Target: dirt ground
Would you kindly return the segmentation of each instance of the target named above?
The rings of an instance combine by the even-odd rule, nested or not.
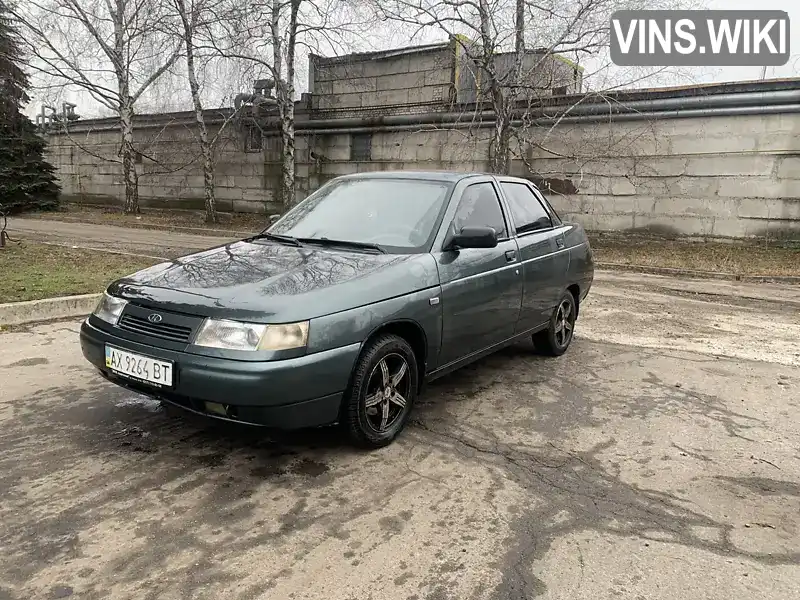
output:
[[[177,257],[233,241],[240,238],[232,234],[222,237],[175,231],[96,224],[13,217],[9,219],[9,230],[14,236],[24,240],[43,242],[77,248],[101,251],[132,253],[140,257],[147,257],[157,260]]]
[[[216,426],[166,414],[157,403],[104,383],[80,357],[77,322],[63,322],[0,334],[0,598],[172,599],[479,600],[566,599],[697,600],[791,599],[800,597],[800,288],[697,281],[601,272],[582,312],[573,346],[561,359],[538,358],[525,343],[501,352],[434,384],[416,407],[412,425],[393,446],[371,453],[352,450],[331,430],[267,436],[258,431]]]
[[[182,210],[169,210],[146,208],[138,215],[122,213],[122,207],[111,207],[73,204],[64,204],[59,211],[26,213],[26,218],[30,218],[68,222],[119,226],[131,228],[141,228],[192,231],[194,234],[225,235],[229,232],[257,232],[267,227],[268,219],[267,214],[239,213],[218,213],[218,222],[211,224],[205,222],[205,215],[204,211]]]
[[[800,277],[800,244],[756,241],[743,242],[700,241],[687,238],[673,240],[654,237],[590,233],[590,238],[596,261],[610,265],[627,265],[723,273],[730,275],[792,277]]]

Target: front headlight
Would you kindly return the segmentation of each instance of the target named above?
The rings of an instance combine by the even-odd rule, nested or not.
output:
[[[123,299],[111,296],[105,291],[100,301],[92,314],[112,325],[116,324],[128,302]]]
[[[223,349],[248,351],[263,350],[276,351],[304,347],[307,343],[309,321],[295,323],[270,325],[249,323],[227,320],[219,320],[207,319],[203,324],[195,339],[194,344],[200,346]]]

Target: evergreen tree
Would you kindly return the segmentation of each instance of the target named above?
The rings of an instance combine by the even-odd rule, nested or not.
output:
[[[30,100],[27,91],[29,84],[27,76],[20,66],[23,58],[18,35],[10,16],[6,0],[0,0],[0,211],[9,213],[35,209],[50,210],[58,206],[60,188],[54,174],[55,169],[43,156],[46,144],[45,140],[37,134],[35,125],[22,111],[22,106]]]

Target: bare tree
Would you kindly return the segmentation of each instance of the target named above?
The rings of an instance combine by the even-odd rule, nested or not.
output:
[[[213,77],[220,77],[216,68],[221,57],[216,53],[208,54],[208,41],[216,35],[220,7],[224,7],[223,0],[169,0],[179,23],[174,24],[168,20],[164,28],[169,34],[178,38],[183,47],[186,70],[186,77],[182,78],[188,86],[197,129],[196,137],[199,147],[204,179],[204,200],[207,223],[214,223],[218,221],[216,203],[215,178],[215,150],[229,124],[237,118],[238,108],[216,112],[212,117],[216,130],[213,135],[209,131],[200,78],[210,70]],[[225,77],[230,77],[229,69]]]
[[[195,117],[198,127],[198,138],[203,165],[204,185],[204,198],[207,223],[216,223],[218,219],[216,210],[215,187],[215,174],[212,143],[209,137],[204,115],[203,106],[195,61],[195,36],[206,7],[202,0],[173,0],[181,24],[182,40],[184,45],[187,76]]]
[[[142,96],[179,58],[181,49],[161,34],[160,24],[165,15],[160,0],[27,0],[14,10],[14,15],[22,25],[32,59],[31,66],[37,74],[59,86],[70,86],[81,89],[119,118],[120,138],[119,153],[125,187],[124,209],[126,213],[139,213],[138,180],[134,142],[134,122],[135,106]]]
[[[295,100],[298,57],[301,51],[324,51],[336,53],[350,47],[352,41],[362,34],[371,14],[361,13],[362,4],[368,8],[368,4],[359,0],[250,0],[244,2],[230,0],[229,9],[218,13],[218,35],[209,38],[209,46],[223,58],[252,62],[269,75],[274,82],[281,141],[281,180],[278,199],[286,210],[295,203]]]
[[[298,14],[302,0],[289,0],[285,2],[278,0],[272,0],[270,27],[273,53],[273,71],[275,79],[280,124],[282,147],[281,184],[279,200],[286,210],[293,205],[295,200],[295,140],[294,87],[298,26]],[[288,3],[288,18],[284,19],[282,14]],[[285,25],[281,22],[285,20]]]
[[[513,117],[520,101],[528,101],[562,83],[553,70],[553,56],[557,53],[579,54],[597,51],[607,43],[607,25],[598,14],[606,16],[607,10],[617,0],[545,0],[541,2],[526,0],[465,0],[459,3],[448,0],[377,0],[377,8],[382,18],[414,26],[421,30],[434,28],[444,32],[459,44],[464,56],[474,67],[474,80],[477,93],[475,99],[480,107],[485,103],[489,104],[493,113],[494,125],[490,149],[490,167],[494,172],[507,173],[510,166],[510,147]],[[543,21],[548,29],[546,36],[540,35]],[[526,51],[527,39],[531,39],[533,51]]]
[[[515,139],[519,147],[538,143],[529,137],[534,130],[532,123],[540,124],[541,109],[553,95],[568,95],[570,99],[561,114],[551,115],[552,128],[575,106],[589,97],[601,96],[607,86],[598,82],[595,90],[588,92],[585,87],[592,84],[592,74],[606,73],[610,15],[616,10],[624,8],[675,8],[685,0],[658,0],[646,3],[642,0],[459,0],[374,0],[377,17],[406,26],[411,36],[442,32],[458,43],[464,65],[472,65],[474,98],[456,98],[461,104],[474,99],[477,120],[488,108],[493,124],[488,159],[491,171],[507,174],[511,167]],[[642,74],[638,73],[623,78],[627,84],[635,83]],[[594,65],[595,71],[588,73],[579,64],[585,61]]]
[[[282,145],[281,182],[278,199],[285,208],[291,207],[294,196],[294,88],[296,47],[299,8],[304,0],[259,0],[242,3],[232,0],[229,5],[218,9],[218,36],[209,36],[208,43],[203,49],[210,49],[226,59],[251,61],[271,76],[275,87]]]

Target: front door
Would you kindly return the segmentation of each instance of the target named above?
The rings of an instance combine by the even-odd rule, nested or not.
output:
[[[522,295],[522,281],[517,244],[510,235],[494,184],[488,181],[469,185],[463,192],[451,225],[457,231],[466,226],[492,226],[498,234],[498,246],[490,249],[462,249],[444,252],[433,252],[437,259],[442,290],[443,329],[439,365],[443,366],[505,340],[513,336],[519,312]]]

